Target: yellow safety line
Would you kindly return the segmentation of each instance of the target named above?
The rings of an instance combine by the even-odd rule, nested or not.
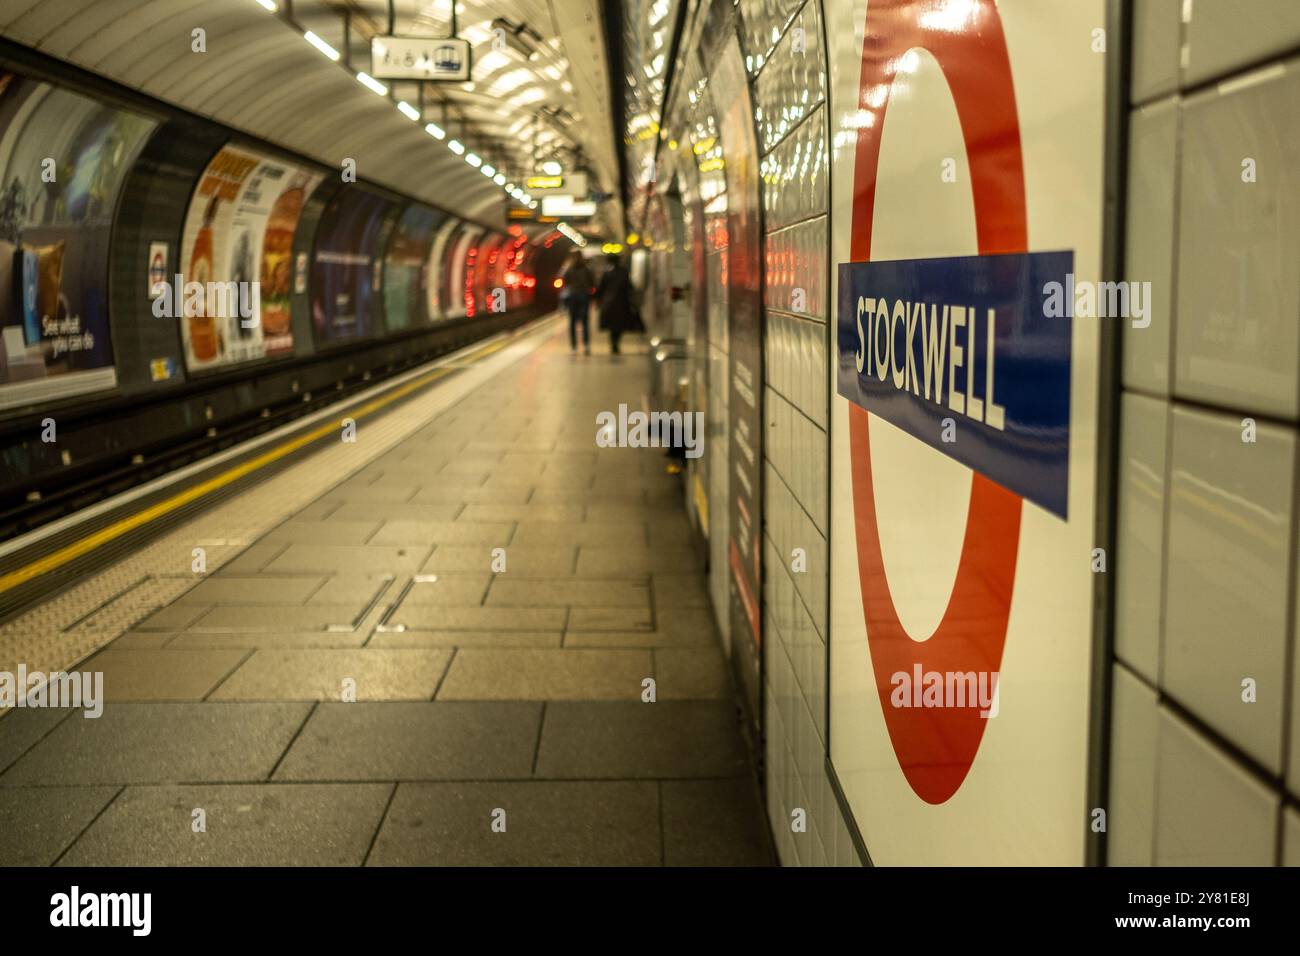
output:
[[[439,368],[371,401],[333,422],[320,426],[277,447],[138,512],[113,523],[0,578],[0,593],[10,590],[40,575],[53,570],[131,531],[227,485],[339,429],[345,418],[359,418],[374,413],[402,397],[450,373],[450,368]],[[505,346],[510,339],[504,339],[475,351],[466,359],[476,362]]]

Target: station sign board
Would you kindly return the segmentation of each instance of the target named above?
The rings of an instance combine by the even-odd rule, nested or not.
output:
[[[852,41],[833,46],[830,117],[848,117],[832,159],[832,249],[835,314],[831,408],[830,758],[832,768],[873,862],[884,865],[1083,864],[1091,810],[1086,802],[1095,581],[1090,562],[1095,540],[1101,352],[1099,321],[1053,308],[1052,291],[1100,281],[1105,183],[1106,54],[1096,49],[1095,32],[1107,20],[1104,1],[974,0],[940,6],[908,0],[851,0]]]
[[[380,79],[404,79],[442,81],[469,81],[473,55],[468,40],[458,38],[375,36],[371,42],[371,75]]]

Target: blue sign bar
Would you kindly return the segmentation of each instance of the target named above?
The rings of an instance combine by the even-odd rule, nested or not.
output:
[[[1060,518],[1067,518],[1069,462],[1072,319],[1044,314],[1048,290],[1072,286],[1073,252],[1036,253],[851,263],[839,264],[837,393]]]

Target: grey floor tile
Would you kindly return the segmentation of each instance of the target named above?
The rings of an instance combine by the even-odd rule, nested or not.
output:
[[[396,612],[388,623],[392,625],[403,625],[412,630],[487,630],[550,631],[563,630],[568,612],[563,608],[531,608],[442,606],[438,607],[409,607]]]
[[[380,527],[381,522],[377,520],[343,520],[331,515],[328,519],[313,520],[307,519],[295,519],[284,523],[267,533],[262,540],[303,544],[350,545],[364,545]]]
[[[494,572],[495,548],[485,545],[457,545],[439,544],[421,569],[422,573],[448,573],[472,571],[482,571],[532,577],[550,577],[572,574],[577,550],[576,546],[534,547],[509,546],[504,548],[504,571]]]
[[[655,648],[712,647],[717,644],[717,638],[711,633],[692,632],[681,630],[669,632],[647,629],[626,631],[572,630],[566,632],[562,643],[565,648],[599,647],[610,648]]]
[[[311,705],[300,703],[144,703],[124,702],[108,705],[99,719],[86,719],[74,714],[13,765],[0,779],[0,786],[66,783],[86,784],[248,781],[266,778],[306,717]]]
[[[579,575],[600,577],[606,576],[645,575],[653,572],[680,571],[684,569],[700,569],[702,575],[703,563],[694,551],[678,547],[668,548],[659,548],[638,544],[621,547],[612,547],[583,545],[579,551],[577,569]]]
[[[643,521],[619,524],[600,522],[568,523],[567,522],[520,522],[512,543],[521,546],[567,544],[614,547],[643,547],[646,543],[646,527]]]
[[[654,783],[620,781],[598,782],[400,783],[370,858],[370,865],[499,866],[652,866],[660,863],[659,802]],[[504,821],[504,833],[492,830],[493,816]]]
[[[658,702],[654,703],[593,702],[587,703],[555,702],[548,704],[535,775],[544,778],[600,778],[713,777],[732,776],[747,772],[733,706],[729,703],[707,701]]]
[[[708,699],[731,699],[732,692],[728,669],[720,649],[714,646],[659,648],[653,652],[658,696],[660,700]]]
[[[455,520],[464,507],[462,503],[430,503],[363,501],[352,500],[342,503],[329,514],[330,519],[353,520],[405,520],[427,522],[449,522]]]
[[[211,604],[174,604],[154,612],[136,624],[135,629],[142,631],[178,631],[183,630],[210,610]]]
[[[644,581],[567,578],[546,579],[540,578],[511,578],[508,573],[494,577],[485,602],[487,606],[541,607],[557,606],[648,609],[650,597],[648,585]]]
[[[42,708],[36,709],[16,708],[8,711],[0,720],[0,771],[6,769],[43,738],[52,732],[65,718],[83,720],[81,709],[70,710],[64,709]]]
[[[404,630],[400,631],[376,631],[367,643],[366,647],[460,647],[467,648],[490,647],[561,647],[561,632],[510,630],[495,631],[453,630]]]
[[[389,800],[392,784],[263,784],[255,785],[155,786],[129,787],[72,847],[59,864],[74,866],[359,866],[364,861]],[[203,810],[204,831],[194,832],[195,809]]]
[[[413,478],[408,484],[376,484],[372,482],[368,484],[355,483],[338,486],[322,497],[321,501],[351,501],[404,503],[412,499],[418,490],[420,482]]]
[[[412,571],[420,566],[431,551],[431,545],[420,545],[411,547],[383,546],[376,544],[356,546],[291,544],[266,567],[273,572],[307,572],[314,571],[336,573],[375,573],[382,572],[396,574]]]
[[[491,575],[487,573],[471,574],[439,573],[422,576],[426,579],[414,581],[402,600],[399,610],[414,607],[424,607],[446,605],[479,606],[487,592]]]
[[[170,639],[166,646],[170,650],[197,648],[245,648],[325,647],[329,648],[360,647],[366,643],[369,632],[363,628],[353,631],[286,631],[282,630],[264,631],[190,631],[177,635],[169,635]]]
[[[319,574],[302,576],[233,574],[222,568],[213,576],[203,580],[176,600],[175,605],[188,605],[192,604],[213,605],[228,602],[243,604],[302,604],[322,587],[328,577]]]
[[[212,700],[342,700],[345,690],[350,690],[355,701],[390,700],[431,700],[451,656],[449,651],[366,647],[355,649],[258,649],[212,695]]]
[[[617,631],[650,630],[652,626],[652,614],[648,607],[576,607],[571,610],[568,621],[568,630],[573,631]]]
[[[292,630],[296,631],[327,630],[333,628],[354,628],[366,606],[360,602],[344,605],[277,606],[269,605],[246,605],[225,604],[212,608],[194,623],[193,630],[268,631]]]
[[[324,585],[307,599],[306,605],[310,607],[325,605],[348,605],[360,612],[379,599],[395,596],[402,579],[390,574],[355,574],[341,573],[326,577]]]
[[[655,625],[657,630],[676,635],[689,640],[708,638],[713,641],[716,631],[716,625],[711,607],[701,607],[669,606],[656,608]]]
[[[524,778],[530,776],[542,707],[538,702],[388,702],[320,705],[275,773],[278,780],[420,780]]]
[[[115,643],[81,665],[78,670],[103,673],[103,691],[105,701],[199,701],[236,667],[248,651],[241,649],[210,649],[178,650],[123,647]]]
[[[119,791],[115,786],[89,787],[0,788],[0,866],[46,866],[51,865]]]
[[[370,541],[376,545],[405,545],[413,548],[445,544],[476,544],[489,547],[505,546],[510,543],[514,527],[513,522],[478,523],[461,521],[439,522],[428,522],[397,519],[385,522]]]
[[[711,598],[709,594],[707,578],[702,573],[680,574],[657,572],[652,575],[652,588],[656,609],[697,608],[711,608]]]
[[[438,693],[438,700],[640,700],[643,679],[652,676],[653,663],[649,651],[634,650],[498,649],[471,649],[458,652]]]
[[[489,504],[468,504],[456,520],[463,522],[494,522],[511,521],[575,523],[583,521],[584,508],[580,505],[541,505]]]
[[[161,648],[167,645],[176,637],[178,632],[164,631],[129,631],[114,638],[109,647],[114,648]]]
[[[511,489],[491,488],[468,485],[448,485],[444,483],[433,483],[423,486],[412,500],[412,503],[453,503],[457,504],[480,503],[524,504],[530,502],[531,488],[525,486]]]
[[[237,573],[250,574],[259,572],[265,569],[267,565],[284,551],[287,545],[280,542],[271,542],[261,541],[251,545],[234,558],[222,565],[220,570],[227,573]]]
[[[723,780],[661,781],[660,786],[663,814],[665,866],[772,866],[766,833],[767,825],[755,782],[746,776]]]

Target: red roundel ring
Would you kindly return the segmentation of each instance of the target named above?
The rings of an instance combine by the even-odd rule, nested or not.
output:
[[[890,701],[892,675],[921,666],[923,672],[999,671],[1004,649],[1017,560],[1022,498],[977,473],[973,475],[966,527],[954,586],[940,624],[927,641],[914,641],[900,622],[885,574],[876,515],[867,411],[850,403],[848,420],[856,539],[863,610],[875,680],[891,742],[904,775],[915,793],[929,804],[942,804],[955,794],[971,768],[988,722],[975,707],[893,707]],[[953,96],[968,156],[980,255],[1025,252],[1028,246],[1024,174],[1019,124],[1008,53],[999,14],[993,0],[977,0],[961,29],[953,30],[935,17],[940,0],[869,0],[860,81],[861,109],[868,109],[867,93],[880,88],[890,90],[901,60],[910,49],[927,50],[939,64]],[[873,125],[858,129],[853,196],[851,260],[869,261],[881,139],[888,102],[887,96]]]

